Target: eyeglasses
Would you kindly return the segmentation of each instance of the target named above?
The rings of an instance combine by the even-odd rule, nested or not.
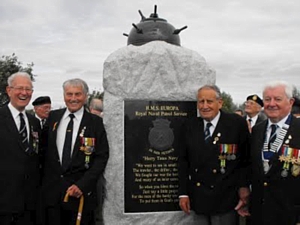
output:
[[[255,104],[256,103],[251,101],[247,101],[243,103],[246,105],[251,105],[251,106]]]
[[[19,92],[25,91],[27,93],[32,93],[33,91],[33,89],[32,88],[24,87],[15,87],[11,86],[9,87]]]

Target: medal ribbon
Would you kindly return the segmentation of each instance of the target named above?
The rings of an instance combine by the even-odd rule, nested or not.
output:
[[[269,159],[267,159],[266,160],[265,155],[272,153],[270,152],[274,153],[277,152],[278,148],[282,145],[284,137],[285,137],[287,132],[289,128],[289,126],[291,119],[291,114],[290,114],[285,122],[285,123],[279,133],[280,134],[277,134],[275,141],[271,145],[271,149],[268,149],[267,134],[267,132],[266,132],[264,144],[263,148],[262,157],[263,161],[269,162]]]

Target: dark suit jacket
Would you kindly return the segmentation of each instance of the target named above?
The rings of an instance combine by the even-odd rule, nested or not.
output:
[[[206,214],[211,215],[217,213],[223,213],[234,209],[238,201],[238,188],[248,186],[246,171],[248,164],[248,142],[249,134],[246,120],[235,114],[228,114],[221,111],[221,115],[212,137],[213,141],[218,134],[222,134],[221,135],[215,145],[212,141],[207,145],[204,140],[204,123],[202,118],[194,118],[188,121],[183,127],[180,142],[181,144],[179,154],[179,195],[189,195],[192,210],[199,214]],[[238,144],[238,149],[235,160],[226,161],[226,171],[224,175],[220,171],[220,162],[219,158],[220,152],[220,144]]]
[[[31,154],[26,153],[21,141],[20,135],[8,106],[0,107],[0,144],[1,142],[0,150],[1,154],[0,161],[0,213],[4,213],[21,212],[25,210],[34,210],[35,208],[37,193],[37,189],[39,182],[39,165],[38,148],[33,148],[33,141],[38,139],[40,136],[40,127],[39,122],[33,115],[26,114],[29,121],[30,133],[29,146],[31,150],[35,150]]]
[[[252,175],[252,184],[251,211],[253,224],[260,224],[265,225],[269,224],[276,225],[295,225],[296,211],[300,209],[300,176],[294,177],[289,173],[287,177],[282,177],[281,174],[283,166],[283,162],[278,161],[280,153],[275,153],[271,160],[271,168],[265,175],[262,162],[262,150],[268,122],[267,120],[258,125],[252,130],[251,145]],[[300,149],[300,120],[293,117],[288,131],[284,139],[284,143],[289,136],[292,137],[289,146],[292,148]]]
[[[56,142],[57,129],[61,119],[66,109],[59,109],[51,112],[48,119],[48,125],[49,125],[47,146],[45,147],[43,180],[42,185],[43,198],[45,201],[46,206],[54,206],[61,203],[68,187],[74,184],[80,188],[84,195],[84,210],[91,210],[95,208],[97,203],[96,188],[96,184],[99,176],[103,173],[106,166],[109,154],[108,149],[108,143],[104,126],[101,118],[86,111],[85,110],[81,121],[77,136],[72,155],[72,161],[68,169],[63,173],[59,157]],[[91,137],[96,139],[95,144],[95,151],[90,156],[90,164],[89,168],[85,168],[85,160],[86,156],[83,151],[80,151],[80,134],[84,127],[85,127],[84,137]],[[77,211],[79,202],[79,200],[72,197],[70,197],[68,203],[64,204],[64,208]]]

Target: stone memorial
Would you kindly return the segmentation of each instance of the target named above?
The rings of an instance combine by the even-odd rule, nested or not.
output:
[[[197,217],[193,212],[188,216],[181,211],[178,205],[177,183],[178,179],[177,161],[178,157],[178,143],[177,139],[181,123],[190,116],[196,116],[196,95],[198,88],[205,84],[215,84],[215,71],[208,66],[204,58],[196,52],[177,45],[171,44],[164,40],[154,40],[147,43],[137,45],[131,44],[112,53],[106,60],[104,64],[104,121],[110,148],[110,156],[104,176],[106,180],[106,194],[103,209],[104,224],[111,225],[128,224],[197,224]]]

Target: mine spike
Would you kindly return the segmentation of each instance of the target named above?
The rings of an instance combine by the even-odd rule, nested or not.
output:
[[[157,9],[157,5],[155,5],[154,8],[154,13],[153,13],[149,16],[152,18],[158,18]]]
[[[132,22],[132,26],[136,29],[137,33],[143,33],[142,30],[143,29],[140,29],[136,26],[138,25],[136,25],[133,23]]]
[[[187,26],[185,26],[179,29],[174,30],[173,34],[178,34],[183,30],[187,28]]]
[[[141,10],[138,10],[139,13],[141,17],[141,21],[143,21],[147,18],[142,14]]]
[[[129,36],[129,35],[125,33],[122,34],[127,37]]]

